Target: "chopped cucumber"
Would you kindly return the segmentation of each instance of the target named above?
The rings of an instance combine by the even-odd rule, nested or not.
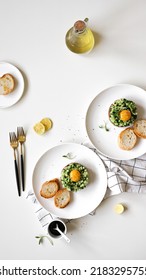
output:
[[[87,185],[89,181],[89,175],[88,171],[86,167],[78,163],[73,163],[69,164],[65,167],[63,169],[61,173],[61,180],[63,187],[71,191],[75,191],[75,192],[79,190],[84,189]],[[76,182],[72,181],[70,177],[70,172],[75,169],[76,169],[80,172],[81,176],[80,180]]]
[[[111,106],[109,110],[109,118],[110,120],[115,126],[124,127],[132,125],[135,120],[136,120],[137,116],[137,109],[136,105],[133,101],[125,99],[126,98],[122,98],[120,99],[115,101]],[[129,120],[125,121],[121,120],[120,117],[120,112],[124,110],[129,110],[131,113],[131,118]]]

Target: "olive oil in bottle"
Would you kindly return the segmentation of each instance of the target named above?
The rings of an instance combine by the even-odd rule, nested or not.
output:
[[[88,26],[87,25],[88,19],[87,17],[84,21],[80,20],[76,21],[74,25],[71,29],[69,29],[66,35],[66,44],[69,49],[73,52],[79,54],[85,53],[91,51],[94,46],[94,37],[92,32]]]

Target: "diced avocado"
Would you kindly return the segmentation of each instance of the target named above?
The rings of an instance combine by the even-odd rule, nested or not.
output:
[[[89,181],[89,175],[88,171],[86,167],[78,163],[73,163],[69,164],[65,167],[63,169],[61,173],[61,180],[63,187],[71,191],[75,191],[75,192],[79,190],[84,189],[87,185]],[[75,182],[71,180],[70,176],[70,172],[75,169],[76,169],[81,173],[81,177],[79,181]]]
[[[109,114],[109,118],[110,120],[115,126],[124,127],[128,126],[133,124],[137,117],[137,109],[136,104],[132,101],[125,98],[121,98],[121,99],[115,101],[110,107]],[[131,113],[131,118],[127,121],[122,121],[120,118],[120,112],[124,110],[129,110]]]

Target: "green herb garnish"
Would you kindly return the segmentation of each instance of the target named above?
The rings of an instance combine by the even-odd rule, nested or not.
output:
[[[76,157],[76,156],[71,153],[66,153],[68,154],[61,156],[69,159],[72,159]]]
[[[39,246],[42,242],[43,244],[44,238],[46,238],[50,241],[51,245],[53,245],[53,241],[48,237],[50,236],[44,235],[39,235],[41,236],[36,236],[34,237],[38,239]]]
[[[106,130],[104,131],[109,131],[109,128],[108,128],[106,123],[105,120],[103,125],[99,125],[99,128],[102,128]]]

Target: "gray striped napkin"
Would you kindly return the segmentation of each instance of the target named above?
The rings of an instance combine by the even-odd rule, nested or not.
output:
[[[88,144],[84,145],[91,149],[100,157],[104,164],[107,172],[107,191],[104,198],[105,199],[113,195],[115,195],[119,194],[123,192],[136,193],[146,193],[146,154],[138,158],[130,160],[112,160],[98,153],[96,149],[92,147],[91,146],[90,148]],[[33,203],[34,207],[34,211],[45,232],[48,233],[47,229],[50,222],[54,217],[48,211],[43,208],[37,200],[33,191],[29,191],[27,197]],[[91,216],[95,214],[96,210],[89,214],[91,215]]]
[[[48,226],[49,224],[52,220],[54,218],[52,214],[48,212],[45,208],[43,208],[36,198],[34,192],[30,190],[28,193],[26,198],[30,200],[32,203],[34,208],[34,212],[42,226],[42,227],[46,234],[48,233]]]
[[[104,163],[107,172],[108,188],[105,197],[109,197],[109,196],[118,194],[122,192],[137,193],[146,193],[146,154],[143,155],[137,158],[130,160],[122,160],[120,161],[116,160],[112,160],[101,155],[100,156],[100,157]]]

